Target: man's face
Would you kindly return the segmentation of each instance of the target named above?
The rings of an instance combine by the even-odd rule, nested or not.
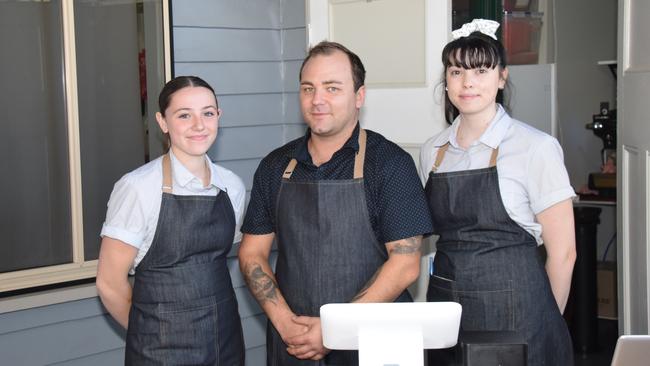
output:
[[[347,56],[339,50],[329,55],[318,55],[313,57],[305,64],[301,76],[300,98],[302,114],[312,133],[321,137],[330,137],[349,134],[357,122],[359,109],[363,104],[366,90],[363,86],[355,92],[350,62]]]

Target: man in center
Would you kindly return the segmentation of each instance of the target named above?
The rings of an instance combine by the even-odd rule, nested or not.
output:
[[[418,277],[422,236],[432,231],[426,199],[412,159],[405,151],[379,134],[361,128],[358,119],[365,97],[365,70],[359,57],[340,44],[333,42],[321,42],[310,50],[300,69],[300,103],[303,117],[309,128],[305,135],[275,150],[263,159],[255,174],[251,198],[242,230],[244,235],[239,252],[240,268],[251,291],[269,318],[267,330],[267,365],[358,365],[357,351],[331,351],[323,347],[319,314],[320,306],[327,303],[413,301],[406,289]],[[274,275],[269,260],[274,238],[277,242],[278,256]]]

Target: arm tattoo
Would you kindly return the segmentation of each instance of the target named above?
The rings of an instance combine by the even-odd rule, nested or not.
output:
[[[412,237],[397,241],[394,246],[394,247],[390,249],[390,254],[408,254],[419,253],[421,248],[422,238],[418,236],[419,237]]]
[[[255,263],[248,266],[244,277],[250,290],[254,296],[261,305],[268,301],[277,305],[278,297],[278,286],[274,279],[262,270],[261,265]]]
[[[373,275],[370,279],[354,297],[351,301],[352,302],[356,302],[362,298],[366,294],[368,290],[375,282],[380,272],[383,267],[383,264]]]

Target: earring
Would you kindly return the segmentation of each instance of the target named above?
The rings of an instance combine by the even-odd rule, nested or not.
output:
[[[445,91],[448,91],[448,87],[446,85],[445,87]]]

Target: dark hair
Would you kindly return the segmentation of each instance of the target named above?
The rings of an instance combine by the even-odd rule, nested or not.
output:
[[[506,50],[500,42],[480,32],[476,31],[465,37],[461,37],[450,42],[445,46],[442,52],[442,62],[444,66],[443,77],[443,84],[446,88],[446,71],[451,66],[460,67],[466,69],[471,69],[484,67],[492,69],[498,67],[503,71],[507,66]],[[444,93],[445,119],[450,125],[460,112],[451,102],[446,92]],[[507,110],[507,93],[503,90],[498,90],[496,98],[496,102],[504,105]],[[507,81],[505,90],[510,85]]]
[[[204,80],[195,76],[177,76],[166,83],[160,93],[158,101],[160,113],[164,115],[171,101],[172,95],[179,90],[188,87],[203,87],[209,89],[215,97],[215,102],[217,98],[213,88]],[[218,100],[217,103],[217,108],[218,106]]]
[[[304,59],[300,69],[299,80],[302,80],[302,72],[307,62],[313,57],[321,55],[330,55],[337,51],[342,52],[347,55],[351,66],[355,92],[359,90],[360,87],[364,85],[365,81],[365,74],[366,72],[362,62],[358,56],[340,43],[327,41],[322,41],[310,49],[306,58]]]

